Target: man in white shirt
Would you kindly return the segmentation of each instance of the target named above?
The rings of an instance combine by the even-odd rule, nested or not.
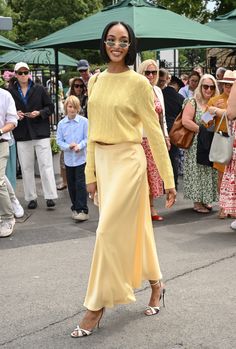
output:
[[[14,101],[10,93],[0,88],[0,237],[6,237],[12,234],[15,223],[14,215],[10,199],[5,180],[5,173],[7,161],[9,154],[9,147],[8,140],[10,140],[10,131],[14,129],[17,125],[17,121],[18,117]]]

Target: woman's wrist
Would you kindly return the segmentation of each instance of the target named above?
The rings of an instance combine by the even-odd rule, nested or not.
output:
[[[213,111],[213,116],[216,115],[217,115],[218,108],[216,106]]]

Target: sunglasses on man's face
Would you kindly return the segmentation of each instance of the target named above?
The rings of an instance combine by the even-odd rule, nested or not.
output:
[[[117,45],[121,48],[126,48],[130,46],[130,43],[127,41],[118,41],[112,40],[111,40],[104,41],[105,44],[110,47],[114,47],[116,44],[117,43],[119,44]]]
[[[203,84],[202,86],[204,90],[208,90],[210,88],[211,91],[214,91],[216,89],[215,85],[211,85]]]
[[[229,83],[225,83],[224,86],[227,88],[231,88],[232,86],[233,85]]]
[[[83,72],[81,73],[87,72],[88,69],[80,69],[79,72]]]
[[[148,76],[152,74],[153,75],[157,75],[157,70],[154,70],[150,71],[152,70],[147,70],[144,72],[146,77],[147,76]]]
[[[30,73],[27,71],[20,71],[16,73],[18,74],[17,75],[23,76],[21,75],[27,75]]]
[[[74,87],[77,88],[83,88],[85,86],[82,84],[74,84]]]

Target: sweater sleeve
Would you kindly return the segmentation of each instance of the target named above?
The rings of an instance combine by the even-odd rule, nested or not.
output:
[[[140,91],[137,95],[136,104],[137,108],[137,112],[142,122],[148,138],[154,159],[157,167],[164,182],[165,189],[175,188],[173,172],[172,166],[170,160],[169,155],[161,128],[155,112],[153,100],[154,100],[152,87],[148,82],[144,81],[140,81],[142,84],[142,88],[140,85],[139,91]]]
[[[96,182],[95,167],[95,144],[92,140],[91,142],[90,131],[90,127],[89,108],[88,109],[88,133],[87,150],[87,154],[85,172],[86,180],[86,184],[90,184],[91,183]],[[97,77],[95,76],[94,76],[90,78],[88,86],[88,98],[90,97],[92,89],[93,86],[96,81]]]

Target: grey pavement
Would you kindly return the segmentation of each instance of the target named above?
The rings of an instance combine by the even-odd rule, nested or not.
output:
[[[236,233],[229,228],[231,220],[217,220],[217,205],[209,215],[199,214],[191,210],[191,202],[184,199],[180,191],[175,207],[169,210],[165,209],[163,198],[156,201],[159,211],[166,219],[162,222],[154,222],[154,229],[160,262],[167,290],[166,305],[157,316],[146,317],[143,313],[150,294],[148,283],[144,283],[141,289],[136,290],[137,301],[131,304],[118,306],[112,309],[107,309],[101,323],[101,328],[90,337],[79,339],[70,338],[70,333],[84,313],[83,301],[86,289],[95,237],[98,215],[97,208],[90,203],[90,220],[83,223],[74,223],[71,218],[69,199],[67,191],[59,192],[59,199],[55,210],[47,210],[42,195],[41,188],[38,182],[39,196],[39,207],[33,211],[27,211],[24,219],[18,220],[14,233],[11,237],[0,240],[0,347],[12,349],[45,349],[80,348],[127,349],[138,348],[167,349],[236,349]],[[22,182],[18,180],[17,195],[23,203]]]

